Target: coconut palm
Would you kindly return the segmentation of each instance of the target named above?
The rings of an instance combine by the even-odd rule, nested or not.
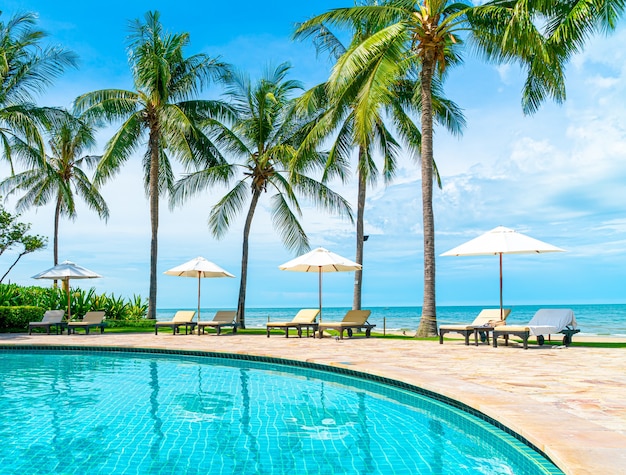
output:
[[[159,197],[172,189],[174,179],[170,158],[175,158],[184,163],[202,158],[212,164],[220,158],[214,155],[216,151],[194,124],[201,118],[227,113],[226,108],[218,101],[196,100],[197,94],[212,79],[216,79],[227,69],[224,64],[204,54],[198,54],[185,58],[182,51],[189,43],[188,33],[176,34],[166,33],[162,28],[159,12],[147,12],[144,24],[137,20],[131,23],[131,33],[128,46],[129,61],[134,81],[134,91],[108,89],[88,93],[76,98],[75,109],[88,117],[100,118],[109,121],[123,120],[122,125],[110,140],[96,171],[95,180],[98,185],[114,176],[125,162],[137,151],[145,146],[143,158],[146,191],[149,199],[151,227],[149,308],[147,318],[156,319]]]
[[[414,71],[408,71],[404,78],[396,78],[388,72],[395,69],[395,64],[388,64],[388,56],[381,51],[378,61],[371,61],[368,69],[364,68],[356,74],[351,71],[345,71],[343,58],[349,57],[353,49],[357,48],[374,33],[383,27],[367,20],[354,24],[351,45],[345,48],[338,37],[322,24],[311,24],[306,28],[299,28],[295,37],[312,37],[318,51],[329,51],[337,61],[329,82],[316,87],[303,96],[302,102],[307,103],[315,98],[325,103],[320,117],[305,144],[316,146],[334,131],[335,140],[330,152],[326,170],[346,178],[344,171],[354,148],[358,149],[357,156],[358,184],[356,234],[356,262],[363,265],[364,227],[364,215],[367,185],[374,185],[379,173],[374,159],[377,151],[383,157],[383,174],[386,184],[393,178],[399,144],[386,125],[387,121],[392,123],[412,155],[418,154],[422,135],[412,119],[419,109],[419,97],[415,94],[419,89],[419,80]],[[465,123],[461,112],[454,103],[435,93],[435,115],[439,122],[447,126],[452,133],[459,134]],[[362,270],[355,272],[353,309],[361,309],[362,283]],[[364,5],[376,5],[378,0],[367,0]]]
[[[417,336],[435,335],[437,331],[435,289],[435,246],[434,219],[432,203],[433,180],[433,85],[436,78],[444,75],[448,66],[459,62],[463,34],[475,36],[477,50],[486,54],[487,59],[502,61],[518,61],[528,71],[527,94],[531,97],[544,97],[548,94],[559,101],[563,96],[563,80],[561,56],[556,45],[550,45],[533,22],[518,21],[514,14],[509,25],[505,23],[493,9],[489,15],[472,15],[474,7],[467,3],[444,0],[387,0],[375,5],[336,9],[305,22],[301,28],[306,28],[313,24],[323,22],[330,25],[349,27],[357,21],[366,21],[381,25],[380,29],[354,49],[344,60],[346,70],[356,74],[384,54],[392,67],[387,73],[392,77],[403,77],[409,66],[419,69],[420,80],[421,112],[421,160],[424,254],[424,296],[421,319]],[[482,25],[477,21],[467,21],[470,15],[483,18],[482,26],[489,26],[488,18],[500,22],[485,33],[473,31]],[[516,3],[506,3],[506,8],[514,8]],[[500,36],[505,30],[510,35]]]
[[[527,114],[535,113],[547,97],[560,103],[566,99],[564,67],[573,54],[581,52],[586,41],[596,33],[607,33],[615,29],[626,7],[622,0],[603,0],[590,2],[585,0],[574,0],[562,2],[535,0],[527,1],[493,0],[480,7],[471,9],[466,12],[471,27],[472,39],[478,46],[477,50],[489,60],[502,63],[520,60],[527,72],[527,77],[522,93],[522,109]]]
[[[55,122],[48,131],[50,155],[42,155],[38,148],[19,140],[14,140],[12,147],[16,156],[23,161],[27,170],[7,178],[0,184],[0,194],[25,193],[16,203],[17,212],[21,212],[32,207],[44,206],[51,202],[55,202],[54,215],[54,230],[53,247],[54,265],[58,265],[59,231],[60,216],[64,216],[72,220],[76,218],[76,197],[81,198],[91,210],[95,211],[101,219],[108,219],[109,211],[103,198],[86,174],[84,169],[94,167],[101,157],[93,155],[82,155],[96,145],[94,126],[64,111],[63,119]]]
[[[14,16],[6,22],[0,22],[0,147],[11,168],[11,173],[14,173],[11,144],[13,138],[18,137],[35,146],[43,153],[45,145],[40,133],[40,128],[51,123],[57,114],[53,109],[37,107],[34,103],[34,96],[41,92],[69,66],[76,66],[76,55],[60,47],[42,46],[41,41],[47,36],[44,32],[35,28],[37,16],[33,12]]]
[[[253,83],[248,76],[240,72],[233,72],[225,81],[226,89],[225,94],[236,113],[235,121],[229,123],[210,120],[205,123],[207,133],[233,160],[216,166],[203,168],[186,176],[177,183],[174,202],[179,203],[189,196],[217,183],[229,185],[234,184],[210,211],[209,226],[216,238],[223,238],[236,215],[247,209],[243,232],[241,276],[237,310],[237,322],[245,329],[245,308],[249,239],[252,221],[262,193],[271,192],[271,205],[272,221],[286,247],[297,252],[303,252],[309,248],[309,242],[304,230],[298,220],[301,210],[296,194],[312,199],[323,208],[351,217],[347,202],[323,184],[301,173],[290,169],[305,129],[310,126],[308,118],[295,113],[293,95],[302,89],[300,82],[288,79],[289,64],[283,63],[272,69],[268,69],[260,80]],[[324,163],[325,156],[311,149],[301,161],[319,165]]]

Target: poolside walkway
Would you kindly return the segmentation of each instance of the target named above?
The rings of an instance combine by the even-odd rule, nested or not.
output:
[[[626,349],[571,348],[531,345],[527,351],[515,345],[495,348],[487,345],[465,346],[462,341],[447,341],[441,346],[438,342],[355,337],[341,341],[334,339],[290,338],[274,335],[269,339],[263,335],[225,335],[120,334],[107,333],[84,335],[46,335],[0,334],[0,345],[80,345],[199,350],[268,356],[343,367],[400,380],[454,398],[492,417],[523,436],[543,451],[568,475],[626,474]]]

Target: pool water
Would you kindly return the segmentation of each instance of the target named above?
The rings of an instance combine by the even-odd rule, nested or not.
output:
[[[0,468],[1,474],[291,474],[561,474],[555,466],[515,438],[468,413],[416,393],[349,376],[310,369],[249,361],[191,356],[106,352],[14,351],[0,352]]]

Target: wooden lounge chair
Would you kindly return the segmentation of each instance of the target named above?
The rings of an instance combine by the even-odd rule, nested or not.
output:
[[[171,321],[164,321],[156,322],[155,327],[155,335],[158,334],[159,327],[169,327],[173,330],[173,334],[180,333],[180,327],[183,326],[185,327],[185,334],[188,334],[189,330],[193,331],[197,324],[197,323],[193,321],[196,312],[192,310],[193,311],[177,311],[174,317]]]
[[[91,311],[85,313],[82,320],[78,321],[72,321],[67,323],[68,335],[72,333],[76,333],[76,329],[84,329],[86,334],[89,334],[91,328],[100,328],[100,334],[104,333],[105,322],[103,321],[105,317],[105,311]]]
[[[232,327],[232,332],[233,334],[237,332],[238,323],[236,321],[236,311],[217,311],[212,321],[202,321],[198,323],[198,329],[202,328],[202,332],[204,335],[206,327],[210,327],[216,329],[217,335],[220,335],[222,327]]]
[[[29,335],[32,334],[32,330],[35,328],[45,328],[47,334],[50,334],[51,327],[55,326],[56,334],[63,333],[63,328],[66,324],[62,321],[66,310],[49,310],[45,312],[45,314],[40,322],[29,322]]]
[[[472,334],[474,334],[475,327],[484,325],[490,327],[504,324],[512,309],[503,309],[502,314],[500,308],[496,309],[483,309],[474,320],[471,324],[452,325],[441,325],[439,328],[439,340],[440,344],[443,344],[443,336],[447,333],[458,333],[464,336],[465,340],[465,345],[469,345],[469,339]],[[501,321],[501,316],[503,317]]]
[[[290,322],[268,322],[266,327],[267,333],[267,337],[270,338],[270,329],[283,329],[285,332],[285,337],[289,337],[289,328],[295,328],[298,333],[298,337],[302,337],[302,329],[307,328],[307,337],[310,328],[312,330],[314,335],[318,325],[315,321],[319,313],[319,309],[301,309]]]
[[[370,324],[367,320],[371,313],[371,310],[349,310],[346,314],[341,322],[323,322],[318,325],[318,332],[319,338],[322,338],[324,330],[333,329],[339,331],[341,340],[345,330],[350,338],[351,336],[352,338],[353,330],[363,331],[364,328],[366,338],[369,338],[371,334],[371,329],[377,325]]]
[[[509,325],[494,329],[493,347],[497,347],[497,337],[501,336],[505,338],[505,345],[508,345],[508,341],[509,335],[515,335],[522,339],[524,349],[528,349],[528,340],[531,335],[537,336],[537,343],[541,346],[545,342],[544,335],[559,334],[563,334],[563,345],[567,346],[571,343],[573,335],[579,332],[573,311],[570,309],[539,309],[527,325]]]

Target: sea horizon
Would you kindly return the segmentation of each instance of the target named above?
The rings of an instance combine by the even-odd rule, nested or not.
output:
[[[512,310],[507,320],[508,324],[523,324],[528,322],[539,308],[568,308],[573,310],[581,335],[626,337],[626,304],[578,304],[576,305],[504,305]],[[372,311],[369,322],[376,325],[375,331],[381,333],[385,331],[394,332],[402,331],[408,334],[417,330],[421,314],[421,306],[363,306]],[[247,328],[264,328],[268,321],[290,321],[301,307],[252,307],[246,309],[245,319]],[[470,323],[483,308],[499,308],[496,306],[461,305],[437,306],[437,325]],[[322,312],[322,320],[340,320],[350,307],[323,307]],[[157,320],[169,320],[177,310],[197,310],[197,307],[157,308]],[[201,307],[200,312],[200,320],[210,320],[217,310],[227,310],[224,308]]]

